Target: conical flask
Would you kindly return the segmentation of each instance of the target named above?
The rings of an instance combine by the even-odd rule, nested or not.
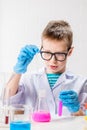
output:
[[[42,89],[43,90],[39,90],[38,95],[38,97],[36,105],[35,110],[32,115],[32,119],[37,122],[50,122],[51,118],[50,112],[48,106],[46,98],[46,91]]]

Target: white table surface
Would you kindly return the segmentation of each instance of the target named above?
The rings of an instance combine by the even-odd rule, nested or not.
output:
[[[56,118],[52,119],[52,121],[48,123],[41,123],[31,122],[31,130],[87,130],[87,120],[85,120],[83,116],[78,116],[80,117],[76,117],[62,118]],[[10,130],[9,126],[5,125],[1,126],[3,125],[0,125],[0,130]]]

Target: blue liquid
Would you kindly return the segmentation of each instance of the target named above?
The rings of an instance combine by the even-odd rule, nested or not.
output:
[[[87,111],[86,109],[85,114],[87,117]]]
[[[25,121],[14,121],[10,123],[10,130],[31,130],[31,124],[29,122]]]

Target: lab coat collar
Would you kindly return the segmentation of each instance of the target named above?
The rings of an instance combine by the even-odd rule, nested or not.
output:
[[[63,73],[61,75],[58,79],[56,83],[55,84],[53,90],[57,85],[57,87],[61,85],[63,86],[63,84],[67,83],[65,82],[70,82],[72,80],[76,79],[76,77],[72,72],[67,69],[65,69],[67,70]],[[43,82],[45,83],[46,81],[46,85],[43,87],[47,87],[49,92],[50,87],[48,82],[48,86],[47,83],[48,81],[46,75],[46,68],[44,67],[45,68],[41,68],[38,73],[39,78],[45,79],[44,80]],[[42,77],[43,77],[44,78],[42,78]]]
[[[76,77],[72,72],[67,69],[66,70],[64,73],[62,73],[60,77],[63,79],[71,79],[71,80]],[[42,68],[38,71],[38,74],[43,75],[43,73],[46,74],[46,68],[44,67]]]

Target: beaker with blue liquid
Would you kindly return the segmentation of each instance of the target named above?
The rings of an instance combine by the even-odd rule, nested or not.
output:
[[[10,109],[10,130],[20,130],[18,129],[25,130],[30,130],[31,128],[31,118],[32,108],[30,106],[21,104],[17,104],[13,105]]]

